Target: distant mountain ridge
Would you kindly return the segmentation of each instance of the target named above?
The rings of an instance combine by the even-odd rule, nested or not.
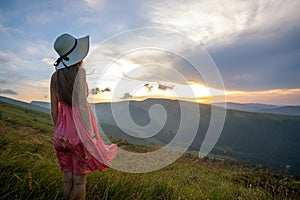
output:
[[[280,107],[269,109],[262,110],[262,112],[265,111],[263,112],[270,113],[286,115],[295,115],[300,116],[300,106],[283,106],[281,107]]]
[[[291,172],[300,174],[300,161],[299,157],[300,151],[300,116],[275,115],[275,114],[249,112],[227,109],[226,118],[223,130],[217,143],[210,155],[220,158],[241,160],[273,167],[277,169],[288,165]],[[139,138],[128,135],[127,132],[135,132],[135,130],[120,130],[112,115],[111,103],[94,104],[99,124],[104,133],[121,139],[125,139],[131,142],[149,145],[153,144],[164,145],[169,143],[176,135],[181,119],[179,102],[175,100],[159,99],[148,99],[143,101],[129,101],[129,108],[130,116],[135,123],[141,126],[145,126],[150,123],[149,108],[153,105],[159,104],[163,106],[167,114],[167,120],[163,128],[157,134],[152,137],[146,138]],[[192,152],[198,152],[201,146],[209,124],[211,115],[211,105],[203,104],[198,104],[201,116],[197,133],[195,138],[189,149]],[[128,106],[126,102],[113,103],[119,112],[123,112]],[[187,126],[183,128],[188,135],[190,132],[190,128]],[[185,102],[188,104],[194,104],[191,102]],[[192,118],[185,120],[192,121]]]
[[[46,108],[50,110],[51,108],[50,103],[49,102],[35,101],[31,101],[30,104],[36,105],[41,107]]]
[[[35,110],[46,113],[50,113],[50,104],[46,102],[45,101],[45,105],[48,104],[49,104],[49,108],[41,106],[36,104],[30,103],[28,103],[21,101],[9,98],[1,96],[0,97],[0,101],[8,103],[19,106],[30,109]]]
[[[283,115],[300,116],[300,105],[290,106],[292,105],[286,105],[282,106],[278,105],[274,105],[255,103],[242,103],[228,102],[227,101],[226,106],[227,109],[243,111],[247,112],[262,113],[266,113]],[[0,97],[0,101],[8,102],[25,107],[29,107],[27,106],[33,105],[34,106],[30,109],[35,109],[44,112],[49,113],[50,111],[50,103],[48,102],[36,101],[32,101],[29,103],[24,102],[5,97],[1,96]],[[223,103],[215,103],[212,105],[223,107]],[[104,104],[102,103],[95,103],[98,104]]]
[[[294,106],[286,105],[288,106],[271,105],[255,103],[248,103],[244,104],[240,103],[228,102],[226,104],[227,109],[237,110],[242,111],[250,112],[263,113],[278,114],[283,115],[287,115],[300,116],[300,105]],[[212,105],[221,106],[222,104],[220,103],[216,103]]]

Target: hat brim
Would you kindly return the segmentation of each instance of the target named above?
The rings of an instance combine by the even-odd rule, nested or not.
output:
[[[74,50],[67,56],[69,58],[68,62],[67,60],[64,60],[57,65],[56,68],[57,69],[61,69],[65,68],[64,64],[69,67],[75,64],[80,62],[81,61],[87,56],[89,49],[89,36],[85,36],[85,37],[77,39],[77,44]]]

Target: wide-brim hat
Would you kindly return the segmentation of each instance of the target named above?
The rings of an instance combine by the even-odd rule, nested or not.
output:
[[[86,36],[78,39],[69,34],[65,33],[60,36],[56,39],[54,44],[54,48],[60,57],[58,58],[54,64],[57,70],[70,67],[71,66],[81,61],[87,56],[89,49],[89,36]]]

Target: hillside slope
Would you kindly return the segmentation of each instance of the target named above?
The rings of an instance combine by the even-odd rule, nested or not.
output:
[[[300,116],[292,116],[247,112],[228,109],[225,124],[221,135],[215,147],[210,155],[214,157],[238,160],[249,162],[260,165],[280,171],[285,171],[287,167],[290,173],[300,175]],[[100,128],[110,136],[120,139],[128,140],[132,143],[149,146],[164,145],[170,142],[176,134],[181,122],[181,113],[179,101],[163,99],[148,99],[143,101],[135,101],[112,103],[100,103],[94,105],[97,115]],[[158,104],[164,107],[167,114],[167,119],[162,129],[155,134],[153,129],[147,128],[143,133],[130,127],[125,122],[125,127],[121,130],[117,124],[112,114],[111,105],[116,108],[118,115],[124,114],[128,106],[128,102],[130,115],[123,119],[131,118],[139,127],[147,126],[150,122],[154,123],[154,127],[159,127],[162,120],[160,120],[160,114],[156,115],[151,119],[148,113],[151,106]],[[197,135],[189,150],[197,154],[201,146],[210,121],[210,115],[211,105],[199,104],[201,118]],[[242,107],[247,106],[251,109],[281,109],[281,107],[275,107],[271,105],[255,104],[234,104]],[[21,106],[35,106],[39,109],[47,109],[32,104],[34,103],[41,106],[47,106],[48,104],[44,102],[33,102],[29,104],[5,98],[7,102],[22,104]],[[193,132],[188,124],[183,128],[187,135]],[[151,135],[156,134],[151,137],[146,138],[134,137],[130,135]],[[196,104],[190,102],[184,102],[189,108]],[[185,121],[192,121],[193,117],[186,116]],[[287,107],[292,110],[295,107]],[[181,141],[184,141],[185,134]]]
[[[15,105],[25,108],[28,108],[29,109],[38,111],[46,113],[50,113],[50,109],[46,107],[41,107],[41,106],[36,104],[28,103],[13,99],[1,96],[0,97],[0,102],[4,102]],[[47,104],[50,108],[50,104],[45,102],[44,105],[47,106]]]
[[[300,194],[300,181],[289,176],[271,173],[252,169],[246,166],[235,163],[206,159],[202,159],[186,154],[174,163],[163,169],[153,172],[145,174],[131,174],[118,171],[112,169],[108,169],[101,173],[97,172],[87,175],[87,199],[284,199],[296,199]],[[0,199],[61,199],[61,189],[63,182],[63,175],[59,168],[55,153],[52,147],[52,138],[53,126],[49,115],[29,110],[16,106],[1,102],[0,105],[0,119],[1,123],[0,130],[0,152],[1,156],[0,165]],[[112,140],[122,148],[132,151],[139,152],[145,152],[146,147],[130,144],[123,140]],[[22,112],[25,113],[19,118],[17,118]]]
[[[227,158],[249,162],[278,170],[284,170],[288,167],[290,173],[300,175],[300,116],[292,116],[247,112],[235,110],[227,110],[225,123],[220,137],[215,147],[210,155],[216,157],[223,158]],[[181,120],[181,110],[179,101],[163,99],[148,99],[144,101],[129,101],[129,108],[130,116],[135,123],[140,126],[147,126],[151,121],[150,117],[148,113],[151,106],[158,104],[164,107],[167,115],[167,119],[163,127],[158,133],[151,137],[147,138],[139,138],[131,136],[126,133],[132,133],[136,130],[128,128],[121,130],[118,126],[113,117],[110,103],[96,104],[95,107],[100,126],[107,134],[118,138],[127,140],[139,144],[150,145],[163,145],[168,143],[176,136]],[[199,104],[200,116],[199,128],[196,136],[190,148],[191,151],[198,152],[201,146],[209,124],[211,115],[211,105]],[[125,102],[119,102],[113,104],[119,113],[124,113],[128,106]],[[188,125],[182,128],[186,133],[181,140],[184,141],[184,137],[191,133],[190,127]],[[193,115],[185,117],[185,121],[194,121]],[[159,126],[160,121],[155,121],[155,114],[153,114],[152,122]],[[188,102],[184,102],[192,107],[194,103]],[[152,130],[148,130],[150,135]]]

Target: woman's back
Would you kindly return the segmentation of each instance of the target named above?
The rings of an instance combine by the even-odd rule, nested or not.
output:
[[[59,104],[57,120],[55,128],[54,137],[55,140],[71,140],[69,141],[72,145],[76,145],[80,143],[80,140],[73,117],[72,110],[71,106],[68,105],[62,101],[58,93],[56,93],[56,97]]]

